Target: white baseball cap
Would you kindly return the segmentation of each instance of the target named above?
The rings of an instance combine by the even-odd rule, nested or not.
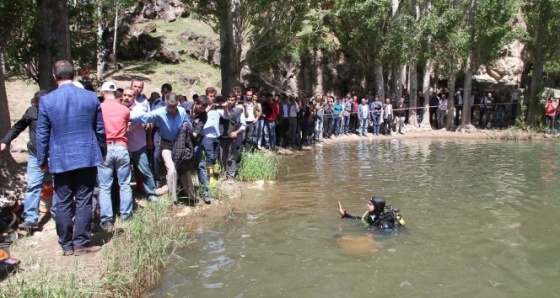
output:
[[[101,91],[117,92],[117,86],[114,82],[110,81],[109,81],[102,83]]]

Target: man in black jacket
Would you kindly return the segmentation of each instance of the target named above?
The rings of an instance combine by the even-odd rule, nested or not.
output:
[[[27,145],[29,156],[27,167],[27,176],[28,180],[26,190],[24,208],[24,217],[25,221],[19,225],[20,228],[27,229],[37,229],[38,225],[39,213],[38,208],[42,186],[45,174],[40,170],[37,162],[36,135],[36,131],[38,116],[38,107],[41,96],[46,95],[46,90],[37,91],[31,101],[32,106],[28,108],[22,118],[16,122],[6,135],[0,142],[0,151],[7,149],[12,141],[17,138],[22,131],[29,127],[29,141]]]
[[[226,176],[226,183],[233,183],[234,181],[237,169],[237,164],[238,150],[241,144],[239,141],[238,136],[242,136],[243,131],[245,130],[246,124],[243,106],[237,104],[237,99],[234,94],[229,94],[227,101],[227,118],[220,118],[220,122],[219,126],[220,130],[220,134],[219,138],[220,144],[220,159],[224,168]]]

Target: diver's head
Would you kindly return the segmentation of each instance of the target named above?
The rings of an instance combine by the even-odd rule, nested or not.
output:
[[[373,211],[373,213],[377,214],[382,213],[385,207],[385,199],[379,196],[373,196],[370,200],[370,202],[374,208]]]

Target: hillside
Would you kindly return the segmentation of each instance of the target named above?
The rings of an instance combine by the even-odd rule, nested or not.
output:
[[[186,54],[180,55],[181,61],[177,64],[163,64],[153,60],[143,61],[118,61],[124,67],[116,72],[110,70],[106,74],[105,80],[112,80],[120,87],[128,87],[131,79],[135,77],[142,79],[145,83],[144,93],[148,96],[152,92],[160,92],[161,84],[170,83],[173,87],[175,92],[191,98],[193,94],[202,94],[207,86],[219,86],[220,76],[219,67],[192,57],[186,53],[197,51],[196,43],[202,43],[209,39],[219,39],[209,26],[200,21],[190,18],[186,18],[170,23],[159,20],[152,21],[156,26],[156,32],[150,34],[155,37],[164,36],[166,46],[178,51],[183,50]],[[30,104],[30,100],[39,88],[37,84],[29,83],[17,78],[8,78],[6,85],[12,125],[23,115]],[[29,135],[24,131],[12,144],[12,150],[25,150]],[[194,35],[200,37],[190,41],[180,36],[187,28]],[[143,23],[135,25],[141,29],[149,23]]]

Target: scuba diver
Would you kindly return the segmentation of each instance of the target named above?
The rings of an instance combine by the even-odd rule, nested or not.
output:
[[[338,202],[340,218],[360,219],[370,230],[380,230],[386,232],[394,232],[405,226],[405,221],[398,212],[400,211],[391,206],[385,206],[385,199],[379,196],[373,196],[368,202],[368,210],[361,217],[347,213],[342,207],[340,201]],[[387,208],[387,212],[383,211]]]

